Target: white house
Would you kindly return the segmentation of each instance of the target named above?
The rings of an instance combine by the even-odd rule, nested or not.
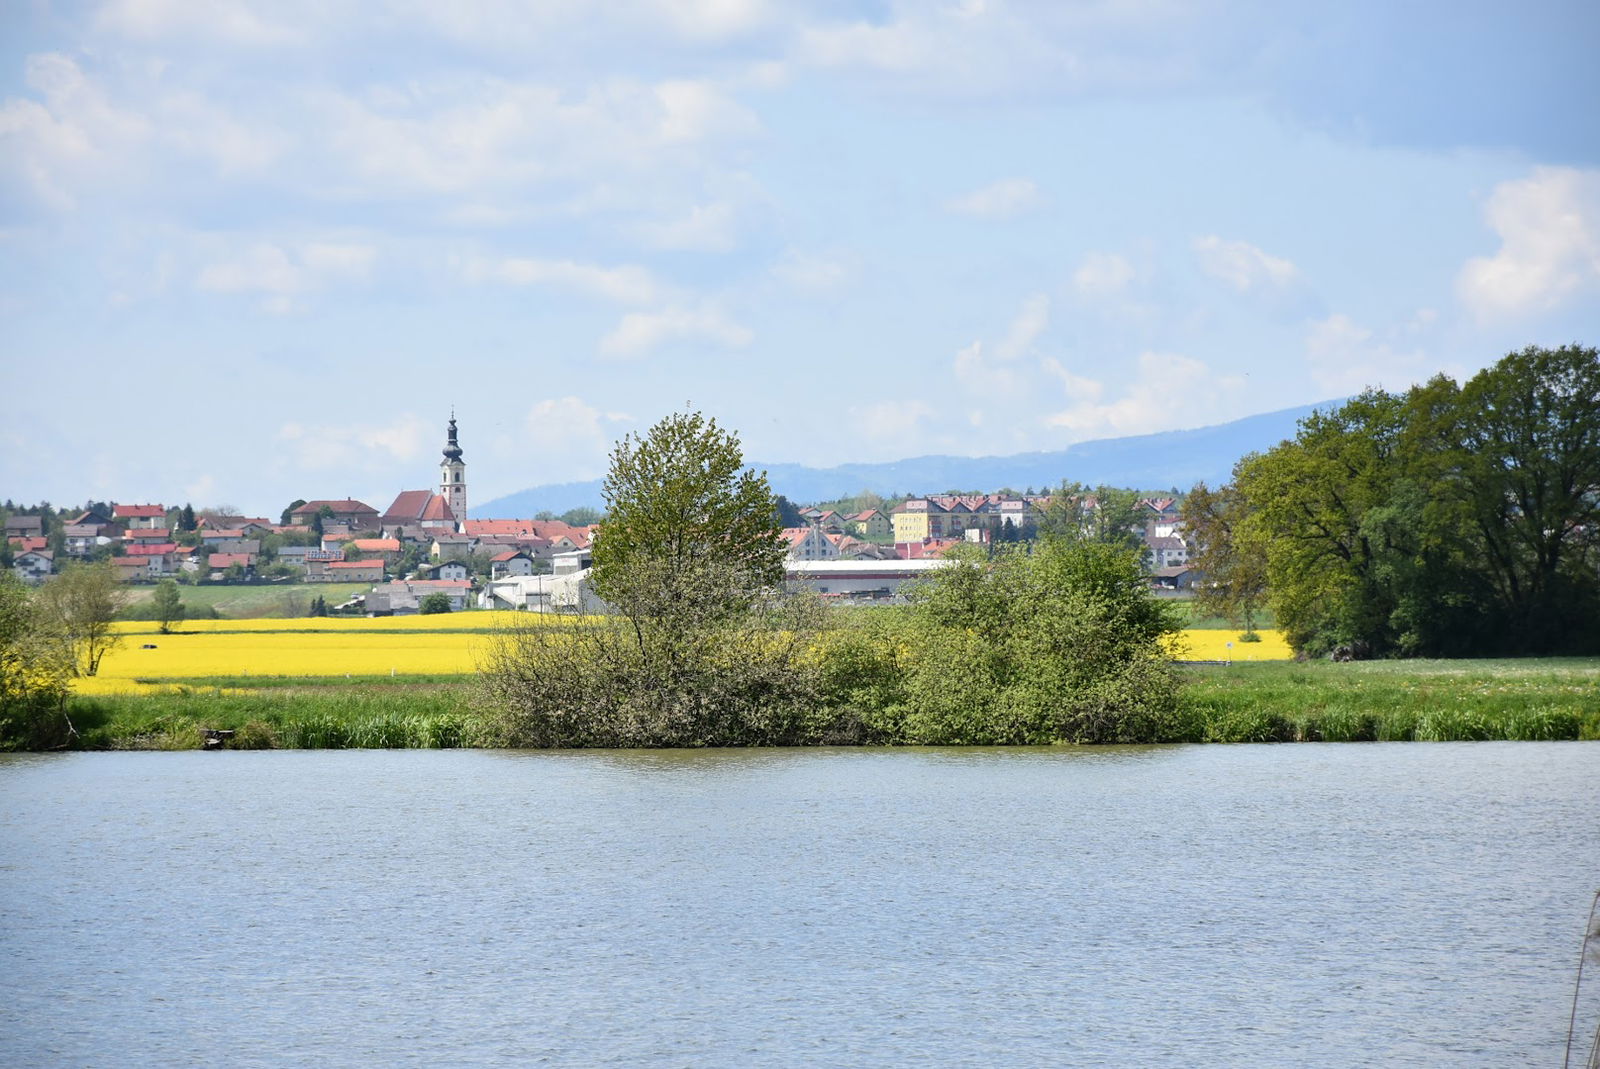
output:
[[[47,549],[38,549],[17,553],[13,562],[13,572],[21,580],[28,583],[38,583],[53,572],[54,566],[53,553]]]

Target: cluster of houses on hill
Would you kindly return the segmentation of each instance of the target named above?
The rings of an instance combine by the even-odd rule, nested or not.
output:
[[[219,581],[252,581],[264,575],[313,583],[372,584],[359,607],[374,615],[416,612],[428,594],[444,593],[454,610],[474,605],[542,611],[570,610],[598,604],[586,584],[594,528],[555,520],[467,518],[466,470],[453,416],[449,423],[437,490],[403,490],[383,512],[357,499],[298,500],[276,524],[266,518],[193,513],[156,504],[117,504],[106,510],[90,509],[63,522],[55,539],[39,515],[10,515],[4,525],[15,573],[26,582],[42,582],[67,559],[107,558],[122,581],[151,581],[174,577]],[[859,600],[895,598],[906,583],[923,574],[956,545],[1032,538],[1052,504],[1048,496],[998,495],[932,495],[847,515],[817,508],[800,509],[801,524],[782,531],[788,545],[789,583],[814,588],[825,597]],[[1193,583],[1177,500],[1164,496],[1137,502],[1146,566],[1156,587],[1179,590]],[[1099,506],[1092,495],[1076,500],[1090,512]]]

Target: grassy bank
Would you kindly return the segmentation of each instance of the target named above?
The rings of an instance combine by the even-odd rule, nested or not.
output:
[[[1388,661],[1340,664],[1323,661],[1264,663],[1187,670],[1184,703],[1192,723],[1193,741],[1236,742],[1301,741],[1459,741],[1501,739],[1600,739],[1600,658],[1554,658],[1514,660]]]
[[[1186,669],[1180,736],[1155,741],[1222,742],[1323,741],[1423,741],[1600,739],[1600,658],[1474,661],[1257,663]],[[472,677],[453,674],[309,677],[219,676],[167,681],[147,693],[75,696],[69,709],[82,749],[190,749],[199,747],[203,728],[236,730],[235,748],[425,748],[480,745]]]

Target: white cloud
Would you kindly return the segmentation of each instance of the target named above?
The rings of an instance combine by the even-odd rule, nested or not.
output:
[[[473,259],[461,266],[463,276],[472,282],[493,281],[517,285],[548,285],[561,287],[624,304],[643,304],[658,300],[663,289],[647,269],[632,265],[605,267],[571,261],[512,257],[496,260]]]
[[[1299,272],[1292,262],[1269,254],[1245,241],[1227,241],[1215,235],[1194,238],[1193,248],[1205,273],[1226,283],[1241,294],[1264,291],[1283,290],[1296,282]]]
[[[533,405],[524,420],[525,438],[523,453],[530,447],[544,469],[562,471],[564,480],[591,478],[605,471],[610,450],[622,427],[633,421],[626,413],[602,411],[573,395],[559,398],[542,400]]]
[[[1485,207],[1486,219],[1502,240],[1500,249],[1494,256],[1473,258],[1464,265],[1457,282],[1458,296],[1481,319],[1519,316],[1554,309],[1579,293],[1600,291],[1600,171],[1541,166],[1528,178],[1498,184]]]
[[[1332,394],[1349,395],[1368,387],[1403,389],[1426,378],[1433,368],[1422,351],[1399,351],[1386,341],[1377,338],[1374,332],[1343,314],[1334,314],[1311,324],[1306,341],[1307,366],[1314,381],[1320,389]],[[1401,329],[1406,334],[1415,333],[1410,323]]]
[[[929,443],[925,425],[936,416],[936,411],[924,401],[914,399],[885,401],[850,408],[848,423],[853,433],[878,447],[907,453],[927,451]]]
[[[1139,355],[1137,378],[1117,400],[1100,401],[1106,390],[1102,382],[1077,377],[1058,364],[1054,368],[1075,403],[1047,418],[1047,424],[1068,430],[1074,440],[1142,434],[1214,423],[1238,408],[1245,383],[1240,376],[1219,375],[1202,361],[1179,354],[1148,351]]]
[[[262,307],[276,314],[286,313],[295,309],[294,297],[320,289],[337,282],[357,281],[367,277],[376,258],[376,249],[368,245],[316,242],[290,246],[259,242],[250,247],[224,256],[202,267],[195,278],[195,286],[200,290],[219,293],[257,293],[267,295]]]
[[[785,252],[784,256],[772,270],[775,276],[797,290],[813,293],[825,293],[836,289],[850,276],[851,271],[845,264],[833,258],[804,254],[792,249]]]
[[[1136,276],[1135,267],[1125,258],[1117,254],[1090,252],[1084,259],[1073,275],[1072,284],[1075,291],[1082,296],[1092,298],[1102,298],[1120,294]]]
[[[738,348],[748,345],[755,336],[751,330],[729,319],[719,311],[709,307],[696,309],[673,308],[652,312],[636,312],[625,315],[616,328],[602,338],[598,349],[605,356],[638,356],[646,354],[663,344],[676,341],[692,341],[707,342],[726,348]]]
[[[635,230],[649,246],[660,249],[721,252],[731,250],[736,242],[735,227],[736,217],[732,205],[723,202],[694,206],[687,215],[666,221],[640,224]]]
[[[998,181],[947,201],[945,207],[950,212],[991,220],[1010,219],[1036,209],[1043,201],[1034,181],[1024,178],[1010,178]]]
[[[1031,352],[1035,343],[1048,326],[1050,307],[1048,298],[1041,293],[1028,297],[1000,341],[987,349],[981,340],[976,340],[956,353],[954,365],[956,374],[969,388],[995,395],[1015,394],[1023,387],[1023,376],[1015,366],[1020,359]]]
[[[422,456],[429,434],[429,426],[413,413],[403,413],[387,424],[309,426],[296,422],[282,424],[275,437],[294,465],[307,470],[347,469],[365,471],[384,471],[396,461],[410,461]]]

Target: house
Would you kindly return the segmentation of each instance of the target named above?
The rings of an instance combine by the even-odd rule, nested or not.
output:
[[[435,536],[429,555],[436,560],[460,560],[470,556],[476,549],[478,544],[476,539],[469,535],[448,533],[440,533]]]
[[[15,555],[12,568],[14,574],[25,583],[38,583],[54,572],[54,555],[49,549],[39,548],[24,551]]]
[[[306,548],[300,556],[306,571],[305,580],[309,582],[336,582],[356,581],[336,573],[330,574],[327,569],[334,564],[342,564],[344,560],[342,551],[311,548]],[[382,578],[381,566],[377,577]],[[383,562],[367,562],[379,565]]]
[[[313,520],[322,515],[322,508],[330,510],[331,515],[324,517],[324,530],[328,522],[344,523],[356,530],[375,530],[379,525],[379,515],[376,509],[354,499],[309,501],[290,511],[289,516],[292,524],[309,526]]]
[[[491,559],[491,579],[503,579],[508,577],[533,575],[534,569],[533,558],[526,552],[519,550],[508,550],[495,555]]]
[[[860,537],[873,540],[879,540],[891,538],[893,534],[893,525],[888,515],[877,509],[867,509],[848,517],[848,523]]]
[[[556,552],[588,547],[592,540],[592,527],[576,526],[557,520],[500,519],[496,520],[466,520],[463,533],[482,539],[494,536],[514,538],[521,542],[544,540],[557,547]]]
[[[9,544],[15,552],[28,552],[48,548],[48,539],[44,537],[24,537],[9,540]]]
[[[128,505],[116,504],[113,508],[113,521],[122,525],[130,531],[156,529],[166,527],[166,510],[161,504]]]
[[[1169,591],[1192,590],[1201,577],[1201,572],[1186,565],[1176,565],[1157,569],[1151,573],[1150,581],[1152,589],[1158,591]]]
[[[217,515],[209,515],[200,519],[197,525],[202,532],[216,529],[239,533],[228,537],[258,537],[274,530],[274,526],[267,518]]]
[[[1146,569],[1153,572],[1183,564],[1188,560],[1189,552],[1187,544],[1180,538],[1171,536],[1153,537],[1147,535],[1144,540],[1143,558]]]
[[[366,607],[368,616],[381,616],[414,614],[419,611],[421,601],[430,595],[442,593],[449,599],[451,611],[461,611],[467,607],[471,592],[471,583],[465,580],[400,580],[376,586],[366,595]]]
[[[786,557],[791,560],[826,560],[837,559],[840,555],[837,543],[825,533],[821,526],[807,526],[782,530],[782,535],[787,543]]]
[[[349,543],[362,558],[379,558],[390,564],[398,558],[402,550],[401,544],[398,540],[389,538],[356,538]]]
[[[43,517],[35,516],[14,515],[6,518],[4,526],[5,537],[9,540],[14,539],[39,538],[44,537]]]
[[[472,576],[470,567],[463,561],[457,560],[451,560],[434,564],[420,566],[417,572],[418,579],[445,580],[470,580]]]
[[[846,517],[834,510],[821,511],[812,523],[823,531],[831,533],[843,533],[846,529]]]
[[[65,550],[67,554],[76,557],[86,557],[100,547],[108,545],[112,542],[112,538],[103,534],[105,528],[96,524],[68,524],[63,528]]]
[[[590,580],[591,570],[585,567],[556,574],[513,576],[487,583],[479,597],[479,607],[496,609],[548,613],[601,613],[609,611],[610,606],[595,594]]]
[[[114,574],[118,582],[131,582],[147,579],[149,575],[149,558],[141,556],[135,557],[112,557],[109,562],[112,567]]]
[[[232,567],[237,566],[244,570],[245,577],[253,577],[256,559],[253,554],[241,553],[208,553],[206,560],[207,568],[214,576],[224,572]]]
[[[308,560],[306,582],[382,582],[385,572],[385,563],[381,560],[338,560],[323,562],[315,562],[321,567],[314,569],[313,562]]]
[[[453,533],[458,530],[457,518],[445,496],[426,490],[409,490],[400,492],[381,518],[381,526],[385,528],[393,526],[418,526],[431,531],[447,531]]]

